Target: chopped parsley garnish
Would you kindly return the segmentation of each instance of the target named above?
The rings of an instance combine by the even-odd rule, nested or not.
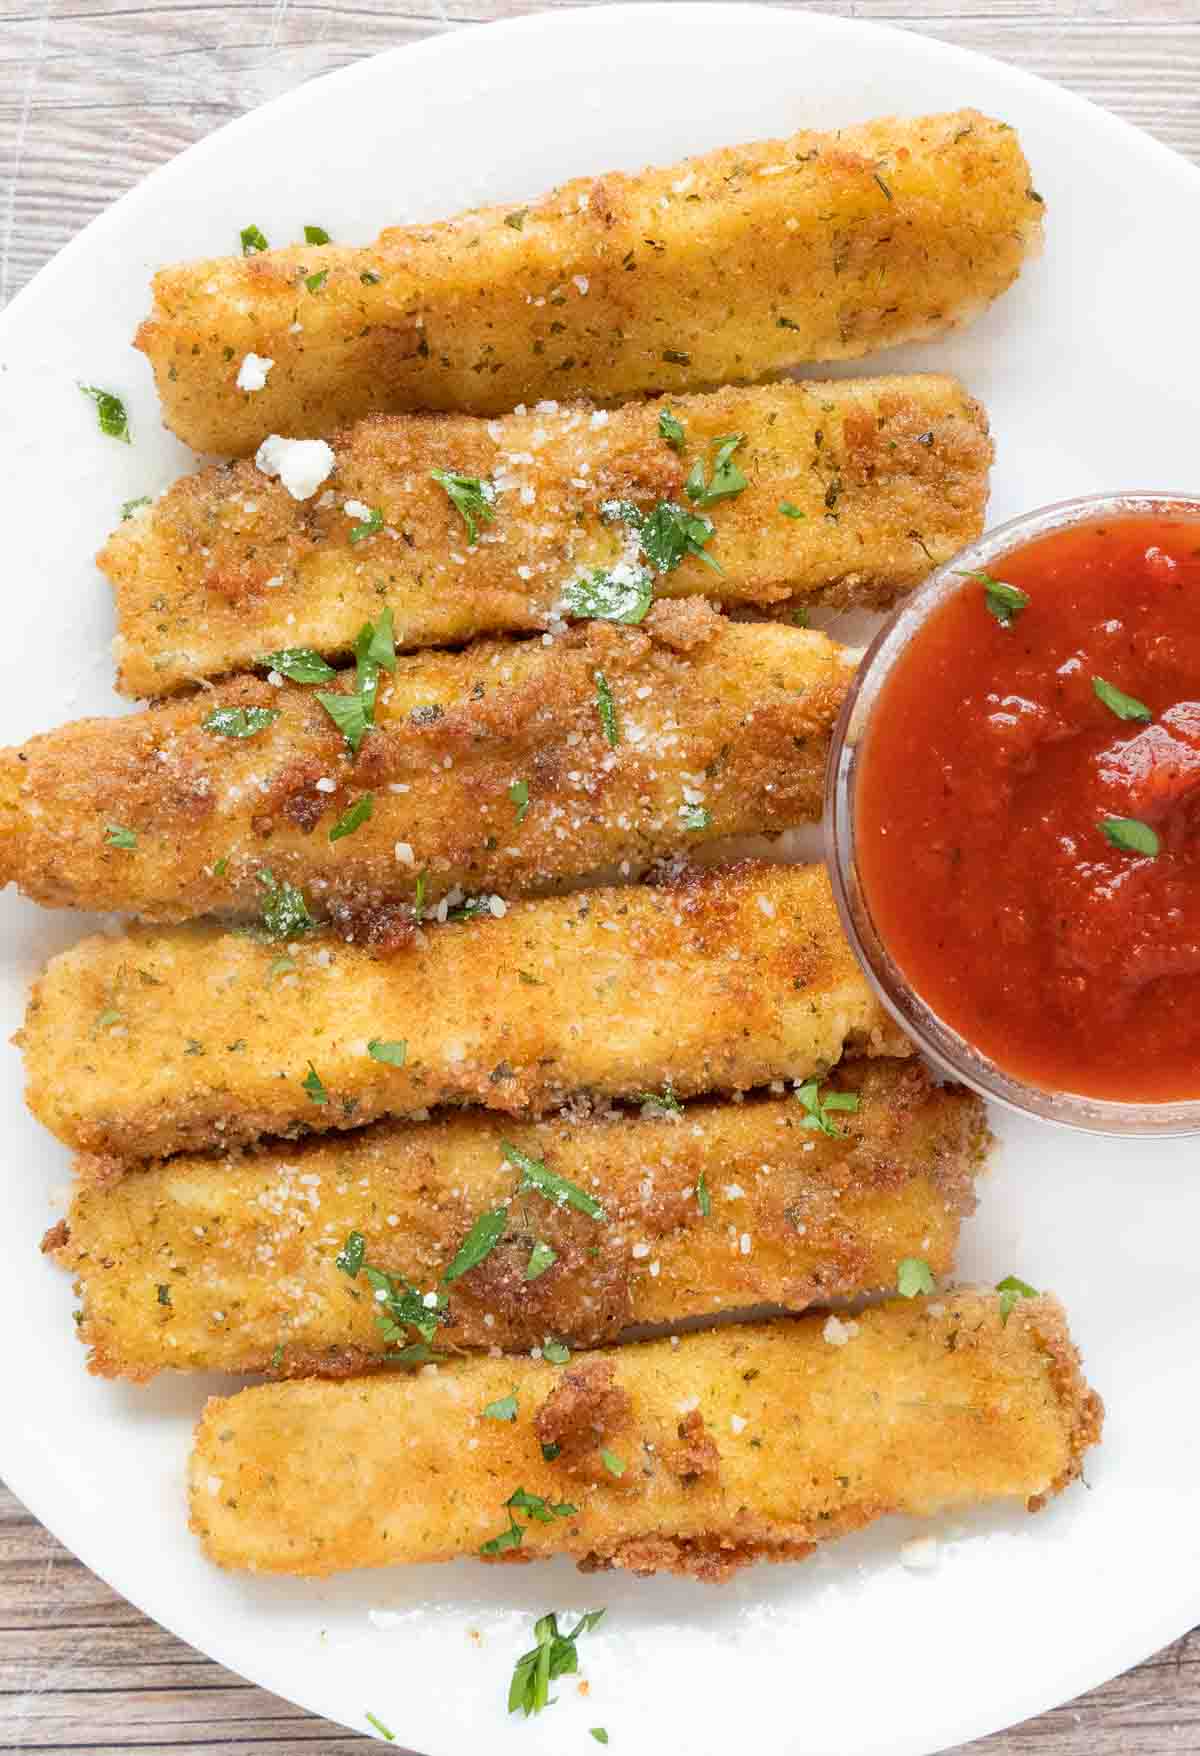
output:
[[[213,864],[211,871],[211,875],[215,877],[220,877],[224,876],[228,868],[229,860],[228,856],[223,856]]]
[[[104,435],[117,439],[127,444],[132,443],[127,412],[121,398],[115,394],[97,387],[80,384],[79,389],[96,403],[99,428]]]
[[[814,1078],[796,1089],[796,1097],[806,1112],[801,1122],[801,1127],[820,1131],[832,1138],[842,1138],[844,1131],[837,1128],[830,1119],[830,1112],[857,1112],[861,1106],[858,1092],[831,1091],[823,1095],[820,1091],[820,1082]]]
[[[526,1528],[517,1523],[515,1511],[524,1511],[530,1520],[548,1524],[559,1518],[568,1517],[576,1513],[577,1507],[567,1502],[553,1503],[539,1495],[530,1493],[520,1488],[503,1504],[510,1514],[509,1528],[484,1544],[480,1548],[481,1555],[495,1554],[519,1546]]]
[[[999,1305],[1002,1325],[1006,1325],[1013,1309],[1020,1298],[1032,1298],[1038,1296],[1037,1289],[1015,1276],[1009,1275],[996,1284],[996,1291],[1000,1294]]]
[[[682,451],[686,443],[686,434],[683,425],[673,413],[665,409],[660,412],[658,420],[658,433],[673,450]]]
[[[479,1265],[491,1252],[505,1232],[509,1211],[503,1206],[484,1213],[475,1220],[451,1262],[442,1275],[442,1284],[449,1284]]]
[[[705,552],[704,546],[712,537],[714,530],[713,522],[699,514],[691,512],[672,501],[660,501],[639,523],[639,543],[647,560],[661,576],[673,571],[690,554],[716,573],[724,572],[718,562]]]
[[[264,654],[259,661],[261,665],[297,683],[310,684],[329,681],[335,677],[336,672],[318,653],[309,648],[292,648]]]
[[[302,1086],[312,1101],[319,1106],[325,1106],[328,1102],[328,1093],[311,1059],[308,1064],[309,1070],[302,1082]]]
[[[269,250],[269,243],[259,226],[252,224],[243,228],[240,233],[241,250],[244,257]]]
[[[127,521],[142,507],[152,504],[151,496],[140,496],[121,503],[121,522]]]
[[[360,273],[360,282],[365,285],[375,285],[380,284],[382,278],[380,274],[372,270],[365,270]]]
[[[169,1285],[165,1284],[158,1284],[156,1288],[156,1295],[158,1304],[165,1306],[171,1306],[171,1294]]]
[[[734,454],[746,437],[742,434],[735,434],[713,440],[715,451],[711,480],[706,480],[705,462],[698,457],[688,476],[685,487],[688,496],[697,506],[706,507],[739,494],[748,486],[748,480],[734,461]]]
[[[1027,606],[1030,600],[1028,594],[1005,582],[996,579],[985,570],[966,570],[961,572],[961,576],[973,579],[984,586],[986,607],[1001,626],[1007,628]]]
[[[385,1340],[398,1346],[408,1343],[407,1329],[414,1329],[426,1345],[432,1342],[438,1325],[447,1321],[446,1296],[439,1292],[423,1296],[401,1276],[393,1276],[364,1262],[363,1270],[376,1296],[377,1309],[376,1320]]]
[[[368,1711],[364,1717],[380,1734],[389,1743],[395,1743],[395,1736],[378,1717]]]
[[[462,922],[483,917],[491,914],[488,896],[481,895],[476,897],[467,899],[461,904],[448,910],[446,917],[447,922]]]
[[[874,180],[889,203],[893,201],[893,195],[891,190],[880,175],[873,172]]]
[[[1104,679],[1093,675],[1092,682],[1093,690],[1098,699],[1120,719],[1128,721],[1150,721],[1153,717],[1151,709],[1139,700],[1125,693]]]
[[[262,907],[262,925],[268,936],[276,940],[290,940],[312,929],[314,923],[301,890],[286,880],[277,881],[269,869],[264,868],[258,874],[259,882],[263,884],[265,891]]]
[[[564,1365],[570,1361],[570,1351],[566,1344],[548,1337],[544,1342],[542,1348],[542,1354],[544,1359],[553,1364]]]
[[[392,674],[396,668],[396,656],[394,642],[394,620],[392,608],[384,607],[377,623],[366,622],[360,630],[355,643],[357,689],[366,706],[368,719],[373,722],[379,670],[383,669]]]
[[[537,1279],[551,1267],[557,1259],[557,1253],[551,1245],[543,1240],[537,1239],[532,1247],[523,1280],[527,1283]]]
[[[529,806],[529,791],[528,782],[522,779],[514,782],[508,787],[508,796],[515,808],[515,820],[518,825],[522,823],[527,813]]]
[[[348,693],[329,691],[317,691],[316,699],[329,715],[345,739],[352,753],[356,754],[373,723],[368,701],[360,692]]]
[[[349,539],[352,544],[357,544],[382,529],[384,524],[383,513],[381,507],[371,507],[367,519],[354,525],[350,530]]]
[[[569,612],[576,617],[606,620],[624,624],[637,624],[643,620],[653,601],[653,576],[645,569],[625,562],[611,569],[596,568],[567,582],[563,590],[563,601]]]
[[[241,739],[252,737],[272,724],[279,716],[277,710],[254,706],[247,708],[233,707],[215,708],[202,720],[202,729],[213,735]]]
[[[554,1461],[559,1455],[561,1451],[561,1446],[557,1443],[542,1443],[541,1448],[543,1460],[549,1462]]]
[[[536,1646],[517,1660],[508,1693],[509,1714],[520,1711],[526,1718],[550,1705],[549,1684],[561,1676],[575,1674],[578,1669],[577,1639],[581,1634],[595,1628],[605,1613],[602,1609],[586,1614],[568,1634],[559,1634],[556,1617],[553,1613],[542,1616],[535,1624],[534,1634]],[[607,1742],[606,1734],[598,1741]]]
[[[342,1250],[335,1256],[335,1266],[352,1279],[356,1277],[364,1263],[366,1242],[364,1234],[352,1230],[348,1235]]]
[[[603,672],[598,670],[594,674],[596,689],[596,705],[606,740],[611,747],[615,747],[621,742],[621,737],[615,704],[611,689]]]
[[[391,1040],[371,1039],[367,1046],[369,1056],[376,1061],[399,1068],[405,1065],[407,1054],[407,1040]]]
[[[808,517],[806,513],[792,502],[787,500],[781,500],[778,504],[778,510],[781,515],[794,520],[802,520]]]
[[[696,1194],[699,1211],[703,1217],[709,1217],[711,1213],[711,1197],[704,1171],[701,1171],[698,1176],[696,1186]]]
[[[1129,818],[1108,817],[1101,821],[1100,828],[1107,841],[1116,849],[1155,858],[1160,850],[1160,839],[1154,829],[1140,820]]]
[[[485,1406],[482,1411],[482,1417],[507,1422],[512,1422],[516,1419],[518,1407],[518,1400],[516,1386],[508,1396],[497,1400]]]
[[[113,847],[128,851],[136,848],[138,839],[136,832],[128,828],[111,823],[106,826],[104,836],[105,842]]]
[[[321,270],[305,277],[305,285],[310,294],[316,294],[323,288],[328,278],[328,270]]]
[[[373,816],[373,794],[369,792],[364,794],[350,806],[329,832],[328,841],[333,842],[352,834]]]
[[[602,1727],[589,1728],[589,1734],[594,1740],[603,1745],[607,1745],[609,1741],[607,1730]]]
[[[661,1114],[682,1113],[682,1106],[674,1093],[671,1083],[667,1081],[661,1093],[647,1091],[640,1094],[639,1100],[643,1106],[654,1110]]]
[[[304,242],[311,245],[320,246],[331,243],[330,235],[325,228],[317,225],[306,225],[303,228]]]
[[[897,1275],[897,1289],[900,1295],[910,1299],[918,1295],[931,1293],[934,1289],[934,1277],[928,1264],[923,1258],[907,1257],[899,1261]]]
[[[792,624],[802,629],[810,627],[810,615],[808,610],[804,608],[795,609],[791,614]]]
[[[491,482],[436,468],[430,477],[442,487],[461,516],[466,527],[469,545],[477,542],[479,522],[491,523],[494,517],[493,506],[497,493]]]
[[[530,1156],[508,1142],[501,1142],[502,1150],[506,1159],[523,1174],[517,1190],[518,1195],[534,1189],[559,1206],[569,1205],[595,1220],[603,1220],[607,1217],[602,1206],[587,1192],[548,1169],[544,1161]]]
[[[601,1448],[600,1453],[601,1461],[610,1474],[618,1478],[624,1474],[627,1466],[623,1460],[607,1448]]]
[[[711,815],[707,808],[700,806],[685,806],[680,807],[679,813],[682,827],[688,831],[697,832],[707,829],[711,823]]]
[[[524,222],[529,210],[525,208],[511,212],[505,216],[504,224],[512,229],[519,232],[523,230]]]

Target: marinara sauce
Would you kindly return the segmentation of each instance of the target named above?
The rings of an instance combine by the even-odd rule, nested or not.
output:
[[[854,804],[858,863],[865,897],[880,934],[910,984],[941,1018],[1006,1071],[1042,1088],[1120,1101],[1151,1102],[1200,1097],[1200,520],[1130,516],[1076,526],[1016,549],[931,614],[896,662],[875,704],[860,752]],[[1012,588],[1028,601],[1015,609]]]

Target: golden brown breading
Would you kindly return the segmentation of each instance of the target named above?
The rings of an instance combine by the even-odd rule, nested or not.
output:
[[[247,257],[207,259],[167,267],[154,278],[154,309],[135,340],[151,361],[167,425],[199,451],[247,454],[265,434],[319,435],[371,411],[435,410],[495,414],[524,400],[589,394],[603,400],[752,379],[798,362],[847,359],[963,324],[1009,286],[1041,239],[1042,207],[1013,129],[971,109],[913,119],[885,118],[829,134],[805,131],[785,139],[724,148],[668,167],[571,181],[528,207],[492,206],[440,223],[390,229],[367,247],[297,245]],[[235,383],[248,352],[272,361],[265,388],[245,393]]]
[[[375,722],[356,759],[312,688],[246,678],[124,718],[84,720],[0,753],[0,876],[45,905],[127,910],[161,921],[262,908],[264,869],[305,888],[312,909],[355,918],[364,904],[412,901],[419,876],[427,905],[454,888],[525,894],[626,861],[640,866],[680,846],[725,835],[776,831],[820,815],[829,733],[851,677],[851,657],[820,633],[767,625],[732,624],[697,601],[656,606],[642,629],[590,622],[553,642],[484,643],[462,652],[403,656],[380,690]],[[204,729],[215,713],[275,711],[278,719],[251,737],[226,737]],[[373,814],[352,833],[331,839],[344,814],[369,793]],[[610,745],[598,707],[598,678],[603,678],[615,710],[619,742]],[[137,835],[134,848],[113,846],[107,830],[116,823]]]
[[[677,452],[660,436],[658,404],[635,404],[606,413],[570,404],[489,422],[467,417],[397,417],[369,419],[335,441],[336,469],[324,490],[303,504],[249,461],[184,476],[159,500],[119,526],[98,557],[117,599],[119,688],[126,694],[155,696],[182,689],[196,679],[248,668],[272,650],[300,645],[334,656],[350,651],[362,624],[390,606],[400,648],[461,641],[479,634],[543,629],[552,623],[570,579],[636,552],[636,539],[612,506],[626,501],[645,511],[665,500],[694,511],[684,480],[698,459],[710,474],[716,439],[745,434],[735,458],[749,486],[705,511],[715,529],[705,551],[721,573],[693,555],[654,582],[659,596],[707,595],[728,604],[781,608],[788,602],[887,604],[981,532],[992,452],[984,412],[953,377],[914,376],[722,391],[669,404],[686,429],[687,444]],[[492,519],[472,546],[463,520],[430,472],[436,467],[499,483]],[[383,524],[371,532],[362,510],[376,510]]]
[[[669,1322],[775,1302],[797,1311],[809,1303],[895,1287],[899,1261],[922,1256],[938,1276],[951,1272],[961,1216],[973,1207],[972,1182],[989,1140],[982,1104],[963,1090],[938,1090],[919,1062],[853,1063],[834,1072],[829,1086],[859,1093],[860,1110],[836,1115],[838,1139],[813,1130],[792,1094],[737,1103],[695,1103],[681,1111],[601,1114],[531,1124],[474,1113],[418,1124],[380,1124],[347,1137],[218,1158],[178,1157],[110,1181],[110,1161],[83,1161],[69,1220],[48,1239],[57,1261],[77,1274],[90,1368],[103,1375],[145,1378],[162,1369],[346,1374],[388,1354],[372,1300],[334,1262],[350,1233],[363,1235],[366,1262],[423,1290],[436,1287],[477,1217],[509,1203],[508,1228],[489,1256],[449,1286],[448,1324],[438,1331],[438,1347],[528,1349],[552,1335],[588,1347],[614,1338],[630,1324]],[[503,1155],[506,1142],[601,1202],[604,1222],[531,1193],[513,1198],[519,1175]],[[548,1242],[558,1258],[534,1279],[526,1278],[535,1241]]]
[[[801,1559],[818,1544],[894,1511],[925,1516],[994,1499],[1016,1499],[1033,1510],[1079,1475],[1085,1451],[1099,1440],[1103,1405],[1086,1384],[1059,1305],[1049,1296],[1018,1301],[1005,1322],[995,1295],[964,1292],[876,1307],[828,1334],[821,1316],[726,1328],[589,1356],[612,1365],[604,1444],[626,1466],[622,1475],[569,1473],[542,1455],[537,1415],[565,1382],[559,1369],[541,1360],[478,1357],[409,1377],[378,1375],[337,1384],[316,1381],[259,1387],[210,1401],[200,1422],[190,1468],[191,1523],[212,1559],[226,1568],[317,1576],[360,1566],[439,1561],[478,1554],[484,1543],[517,1526],[504,1560],[567,1554],[587,1569],[617,1567],[644,1574],[667,1570],[718,1580],[755,1559]],[[506,1502],[521,1489],[563,1509],[544,1523]],[[595,1384],[578,1386],[580,1437],[598,1411]],[[487,1418],[486,1406],[514,1393],[516,1421]],[[698,1411],[706,1432],[687,1424]]]
[[[134,1158],[303,1131],[350,1128],[383,1115],[411,1115],[442,1103],[476,1103],[509,1113],[543,1113],[575,1094],[619,1098],[671,1085],[681,1097],[825,1072],[845,1050],[905,1054],[910,1048],[872,993],[841,932],[825,870],[750,863],[689,875],[662,887],[626,887],[510,904],[502,918],[483,917],[422,932],[387,959],[319,936],[283,946],[205,926],[136,930],[118,937],[94,936],[54,958],[33,990],[23,1032],[28,1104],[50,1130],[76,1148]],[[408,1045],[403,1067],[382,1063],[367,1051],[373,1039]]]

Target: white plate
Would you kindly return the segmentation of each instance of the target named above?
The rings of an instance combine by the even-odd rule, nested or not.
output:
[[[762,1756],[915,1756],[1022,1719],[1133,1664],[1200,1618],[1200,1536],[1191,1466],[1200,1444],[1194,1361],[1200,1332],[1200,1193],[1195,1144],[1107,1144],[997,1117],[1005,1146],[967,1234],[962,1273],[992,1280],[1011,1270],[1063,1296],[1110,1420],[1088,1479],[1039,1518],[979,1516],[948,1542],[935,1575],[906,1573],[897,1556],[906,1528],[885,1526],[802,1565],[759,1569],[724,1587],[577,1575],[562,1564],[491,1571],[471,1563],[310,1583],[229,1578],[206,1565],[187,1531],[182,1475],[192,1420],[210,1386],[182,1378],[138,1390],[85,1377],[66,1280],[35,1253],[68,1157],[23,1111],[19,1057],[9,1049],[0,1088],[0,1129],[10,1166],[0,1266],[0,1332],[6,1339],[0,1466],[17,1494],[91,1567],[166,1627],[267,1688],[362,1731],[370,1709],[412,1748],[437,1756],[511,1749],[532,1756],[591,1750],[588,1727],[607,1726],[614,1756],[715,1756],[750,1740]],[[779,9],[655,5],[561,13],[456,33],[362,63],[292,92],[193,148],[108,211],[36,278],[0,322],[0,414],[8,503],[0,739],[12,741],[86,711],[110,711],[108,593],[89,560],[125,498],[162,487],[189,459],[161,430],[148,370],[128,346],[155,264],[229,249],[250,221],[281,242],[315,221],[341,239],[369,240],[384,223],[436,217],[485,200],[523,199],[572,174],[671,159],[705,147],[877,115],[976,105],[1018,126],[1048,206],[1048,252],[1007,297],[967,333],[877,362],[956,369],[990,409],[998,443],[992,518],[1087,490],[1187,486],[1198,417],[1194,230],[1200,176],[1176,156],[1086,103],[1014,70],[918,36]],[[588,1698],[567,1683],[554,1710],[529,1723],[505,1720],[506,1681],[538,1612],[601,1605],[611,1614],[585,1645]],[[79,936],[81,921],[0,901],[0,1022],[18,1025],[29,980],[47,953]],[[120,390],[130,406],[137,442],[129,449],[102,438],[76,380]]]

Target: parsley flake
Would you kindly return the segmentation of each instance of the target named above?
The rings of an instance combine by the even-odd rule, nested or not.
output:
[[[674,1093],[672,1084],[668,1081],[664,1086],[662,1093],[658,1093],[647,1091],[640,1094],[639,1100],[643,1107],[660,1114],[682,1113],[682,1106]]]
[[[681,452],[686,443],[686,435],[684,427],[677,417],[667,409],[660,411],[658,419],[658,433],[674,451]]]
[[[508,787],[508,797],[515,807],[515,820],[518,825],[522,823],[527,813],[529,806],[529,789],[527,781],[522,779],[514,782]]]
[[[370,1039],[367,1046],[369,1056],[378,1062],[401,1068],[405,1065],[407,1054],[407,1040],[392,1040]]]
[[[371,507],[367,519],[354,525],[350,530],[349,537],[350,544],[357,544],[382,529],[384,524],[383,513],[381,507]]]
[[[831,1091],[822,1095],[819,1088],[820,1082],[814,1078],[796,1089],[796,1097],[803,1107],[806,1113],[801,1122],[801,1127],[819,1131],[832,1138],[843,1138],[844,1131],[837,1128],[829,1118],[831,1112],[857,1112],[861,1106],[858,1092]]]
[[[680,806],[679,814],[682,826],[686,830],[697,832],[707,829],[711,823],[711,814],[704,806]]]
[[[382,1737],[391,1744],[395,1742],[395,1736],[377,1716],[370,1712],[366,1712],[365,1717],[368,1723],[379,1732]]]
[[[305,224],[303,228],[304,242],[310,245],[319,246],[326,245],[331,242],[330,234],[322,226]]]
[[[1110,845],[1120,850],[1154,858],[1160,851],[1160,839],[1154,829],[1140,820],[1129,818],[1107,817],[1101,821],[1099,827]]]
[[[150,496],[141,496],[123,502],[121,508],[121,518],[122,522],[129,520],[141,507],[151,505],[152,501]]]
[[[493,1554],[519,1545],[523,1535],[523,1527],[518,1524],[515,1515],[517,1511],[524,1511],[530,1520],[545,1524],[552,1523],[555,1519],[572,1516],[579,1508],[568,1502],[555,1503],[519,1487],[504,1504],[510,1515],[509,1529],[481,1547],[480,1554]]]
[[[711,1197],[704,1171],[700,1171],[695,1188],[699,1211],[703,1217],[709,1217],[711,1213]]]
[[[621,736],[614,699],[611,689],[603,672],[598,670],[594,674],[596,690],[596,706],[606,740],[611,747],[616,747],[621,741]]]
[[[441,1277],[443,1284],[449,1284],[476,1267],[490,1254],[502,1237],[507,1225],[508,1210],[503,1206],[484,1213],[475,1220],[451,1262]]]
[[[506,1141],[501,1143],[504,1157],[523,1174],[517,1190],[518,1195],[533,1188],[560,1207],[568,1205],[597,1221],[606,1219],[605,1210],[593,1197],[573,1183],[550,1171],[544,1161],[530,1156]]]
[[[563,602],[569,613],[577,617],[605,620],[623,624],[637,624],[643,620],[653,601],[653,577],[646,569],[622,561],[610,569],[596,568],[567,582],[563,590]]]
[[[928,1264],[923,1258],[907,1257],[899,1261],[897,1273],[897,1290],[902,1297],[910,1299],[918,1295],[931,1293],[934,1289],[934,1277]]]
[[[1013,1309],[1020,1298],[1030,1298],[1038,1296],[1037,1290],[1014,1275],[1009,1275],[997,1283],[996,1290],[1000,1295],[999,1304],[1002,1326],[1006,1325]]]
[[[240,233],[240,241],[243,256],[248,256],[266,251],[270,247],[267,239],[259,227],[252,224],[243,228]]]
[[[363,285],[375,285],[380,284],[382,277],[379,273],[369,269],[361,272],[359,277],[360,281]]]
[[[136,848],[138,839],[136,832],[128,828],[111,823],[106,826],[104,836],[105,842],[113,847],[128,851]]]
[[[555,1365],[564,1365],[570,1361],[570,1351],[566,1344],[551,1338],[547,1338],[542,1345],[542,1354],[544,1359]]]
[[[712,443],[716,447],[713,463],[711,480],[706,480],[704,459],[697,459],[685,483],[685,490],[689,498],[699,506],[706,507],[739,494],[748,486],[748,480],[734,461],[734,454],[745,439],[745,434],[734,434],[715,439]]]
[[[510,1394],[485,1406],[482,1411],[482,1417],[507,1422],[515,1421],[518,1409],[518,1397],[515,1385]]]
[[[366,1243],[364,1234],[358,1231],[351,1231],[347,1236],[344,1246],[335,1258],[335,1266],[352,1279],[356,1278],[364,1263]]]
[[[384,608],[377,623],[366,622],[357,635],[355,645],[357,688],[368,723],[373,723],[379,673],[381,669],[393,674],[396,668],[396,658],[394,642],[394,621],[392,609],[388,606]]]
[[[360,692],[318,691],[315,698],[325,710],[344,737],[351,752],[356,754],[373,723],[369,700]]]
[[[589,1728],[589,1734],[594,1740],[603,1745],[607,1745],[609,1741],[607,1730],[602,1727]]]
[[[1028,594],[1010,584],[996,579],[984,570],[960,570],[960,576],[974,579],[984,587],[986,608],[1003,628],[1009,627],[1027,606],[1030,600]]]
[[[166,1284],[158,1284],[156,1288],[156,1295],[158,1304],[164,1306],[170,1307],[172,1302],[171,1297],[170,1286]]]
[[[309,1071],[301,1083],[303,1088],[313,1102],[319,1106],[325,1106],[328,1102],[328,1093],[311,1059],[308,1064]]]
[[[520,1712],[527,1718],[550,1704],[549,1685],[560,1676],[576,1674],[578,1667],[577,1638],[597,1625],[606,1612],[600,1610],[587,1613],[568,1634],[560,1634],[555,1613],[550,1613],[539,1618],[534,1629],[535,1646],[517,1660],[509,1689],[507,1706],[509,1713]],[[607,1742],[607,1733],[596,1741]],[[593,1736],[604,1728],[595,1728]]]
[[[493,507],[497,491],[490,481],[473,478],[457,472],[436,469],[431,472],[431,478],[441,486],[462,518],[467,529],[469,545],[477,542],[479,523],[492,523],[494,516]]]
[[[373,816],[373,794],[369,792],[364,794],[350,806],[329,832],[328,838],[330,842],[335,842],[353,833]]]
[[[262,925],[268,936],[276,940],[290,940],[312,929],[315,924],[306,904],[302,891],[286,880],[277,881],[270,869],[264,868],[257,875],[265,890],[262,908]]]
[[[323,288],[328,278],[328,270],[322,270],[305,277],[305,285],[310,294],[316,294]]]
[[[789,500],[781,500],[778,504],[778,510],[781,515],[794,520],[803,520],[808,516],[802,509]]]
[[[558,1258],[557,1253],[552,1246],[543,1240],[537,1239],[532,1247],[524,1275],[524,1279],[526,1283],[536,1280],[550,1268]]]
[[[96,403],[99,429],[105,435],[117,439],[127,444],[132,443],[127,412],[121,397],[97,387],[80,384],[81,391]]]
[[[427,1346],[432,1342],[438,1325],[447,1321],[446,1296],[439,1292],[424,1296],[400,1276],[393,1276],[364,1262],[365,1275],[375,1294],[377,1303],[376,1322],[386,1340],[408,1353],[406,1329],[414,1329]],[[395,1355],[404,1364],[424,1363],[411,1357],[405,1359]]]
[[[1150,721],[1153,717],[1151,709],[1139,700],[1125,693],[1099,676],[1093,676],[1092,681],[1093,690],[1098,699],[1120,719],[1128,721]]]
[[[522,232],[529,209],[525,208],[511,212],[505,216],[504,224],[517,232]]]
[[[213,735],[230,738],[245,739],[253,736],[270,726],[279,716],[277,710],[253,706],[248,708],[234,707],[214,708],[202,722],[202,729]]]
[[[623,1460],[607,1448],[601,1448],[600,1453],[601,1461],[608,1472],[615,1477],[621,1477],[625,1472],[627,1466]]]
[[[316,652],[309,648],[290,648],[262,655],[258,663],[292,681],[303,684],[310,684],[329,681],[336,676],[335,670]]]

